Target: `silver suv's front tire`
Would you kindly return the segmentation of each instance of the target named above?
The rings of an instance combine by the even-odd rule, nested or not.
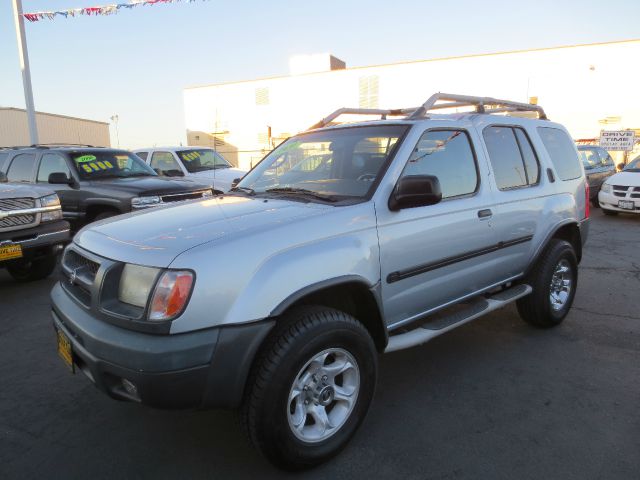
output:
[[[377,375],[377,353],[370,335],[360,322],[343,312],[323,307],[304,307],[290,312],[272,334],[262,350],[250,378],[242,411],[243,422],[253,444],[273,463],[282,468],[294,470],[312,467],[339,453],[353,435],[365,417],[373,396]]]

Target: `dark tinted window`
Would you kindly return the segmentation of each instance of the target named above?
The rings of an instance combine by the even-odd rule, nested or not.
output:
[[[48,183],[49,174],[58,172],[65,173],[68,177],[71,175],[65,159],[61,155],[47,153],[43,155],[40,164],[37,179],[38,182]]]
[[[582,170],[579,163],[574,144],[564,131],[550,127],[538,127],[538,132],[557,172],[559,177],[563,180],[568,180],[578,178],[582,175]]]
[[[528,182],[523,160],[521,156],[519,147],[513,129],[509,127],[499,127],[496,126],[484,128],[483,135],[486,144],[496,183],[499,189],[503,190],[526,186]]]
[[[405,168],[403,175],[433,175],[439,178],[443,199],[472,193],[476,191],[478,183],[478,178],[475,160],[468,136],[464,131],[445,130],[439,131],[432,130],[424,133],[418,142]]]
[[[155,176],[155,172],[138,157],[131,153],[118,150],[105,150],[77,151],[68,153],[81,177],[81,178],[93,180],[103,178],[125,177],[148,176]]]
[[[519,128],[514,128],[514,131],[519,144],[525,166],[525,170],[527,177],[527,181],[529,185],[537,184],[539,179],[539,165],[538,160],[532,145],[525,131]]]
[[[11,182],[31,182],[33,170],[35,162],[35,154],[20,154],[13,158],[7,173],[8,180]]]
[[[148,154],[148,152],[136,152],[136,155],[142,159],[146,161]]]
[[[602,166],[613,166],[614,163],[612,158],[608,152],[603,148],[598,148],[600,159]]]
[[[591,169],[595,168],[599,165],[601,161],[597,151],[595,147],[579,147],[578,150],[579,155],[585,169]]]

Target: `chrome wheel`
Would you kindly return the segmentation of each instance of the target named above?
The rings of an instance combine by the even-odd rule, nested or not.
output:
[[[291,430],[298,439],[308,443],[315,443],[323,441],[335,434],[345,423],[349,417],[356,403],[360,386],[360,374],[357,362],[353,356],[345,350],[340,348],[330,348],[319,353],[306,363],[295,378],[289,394],[287,410],[288,422]]]
[[[558,311],[564,308],[570,297],[573,280],[573,274],[570,263],[565,259],[561,259],[556,266],[551,281],[549,298],[551,306],[554,311]]]

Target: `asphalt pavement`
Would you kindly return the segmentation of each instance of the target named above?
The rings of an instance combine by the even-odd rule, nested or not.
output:
[[[57,356],[49,311],[49,292],[56,279],[52,278],[26,285],[13,282],[5,271],[0,271],[0,479],[54,478],[59,479],[212,479],[297,477],[301,478],[520,479],[640,479],[640,216],[605,217],[598,209],[592,212],[591,232],[580,269],[579,286],[573,309],[561,327],[539,331],[523,323],[512,306],[484,317],[419,347],[381,357],[380,376],[373,406],[363,426],[343,453],[327,464],[303,474],[282,474],[260,457],[244,439],[234,411],[161,411],[112,400],[96,390],[82,374],[71,375]]]

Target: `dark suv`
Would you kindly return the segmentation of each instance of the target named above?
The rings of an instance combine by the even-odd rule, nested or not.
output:
[[[77,229],[90,222],[139,209],[152,207],[183,200],[203,198],[213,195],[210,187],[190,181],[161,178],[135,154],[119,149],[73,146],[34,146],[9,148],[0,151],[0,172],[5,172],[9,182],[19,182],[35,184],[50,184],[60,198],[64,217],[71,222],[73,228]]]

